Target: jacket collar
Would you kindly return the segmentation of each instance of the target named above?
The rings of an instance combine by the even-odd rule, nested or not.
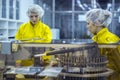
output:
[[[108,30],[107,28],[104,28],[100,30],[95,36],[98,36],[104,34],[104,33],[109,31]]]
[[[41,21],[38,21],[34,26],[34,27],[41,23]],[[32,26],[31,22],[29,20],[29,24]]]
[[[99,37],[101,37],[104,33],[109,32],[107,28],[104,28],[100,30],[97,34],[92,37],[92,40],[96,41],[98,38]]]

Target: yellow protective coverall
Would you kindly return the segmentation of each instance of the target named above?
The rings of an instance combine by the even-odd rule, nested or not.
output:
[[[25,23],[21,25],[16,34],[15,39],[18,40],[22,41],[23,42],[30,42],[45,43],[51,43],[52,39],[52,34],[50,29],[49,26],[48,26],[40,21],[39,21],[33,26],[35,27],[32,26],[30,22]],[[31,59],[21,60],[17,60],[16,62],[17,66],[19,64],[22,66],[29,66],[33,65],[34,59],[33,58]],[[16,80],[32,80],[34,79],[29,79],[23,78],[25,77],[21,74],[17,74],[19,75],[16,75]],[[51,56],[43,56],[43,61],[44,59],[46,63],[47,61],[47,63],[51,60]],[[47,77],[44,78],[40,80],[47,80]],[[24,77],[21,77],[22,76]]]
[[[30,22],[25,23],[20,26],[16,34],[15,39],[18,40],[25,42],[32,42],[47,43],[51,43],[52,39],[52,34],[50,29],[49,26],[48,26],[40,21],[39,21],[33,26],[35,27],[32,26]],[[27,60],[19,60],[15,62],[17,63],[18,62],[19,63],[23,66],[29,66],[33,65],[34,60],[33,62],[34,59],[29,59]],[[50,60],[51,59],[50,56],[44,56],[43,59],[46,58],[44,59]]]
[[[116,43],[120,40],[119,37],[112,33],[106,28],[104,28],[97,33],[97,34],[92,37],[92,40],[93,38],[94,42],[99,43],[106,43],[104,44],[108,43],[108,44],[112,43]]]
[[[50,43],[52,39],[52,34],[49,27],[40,21],[39,21],[33,26],[35,27],[32,26],[30,22],[26,23],[21,25],[16,34],[15,39],[18,40],[24,41],[27,42],[37,42],[46,43]]]
[[[103,48],[99,50],[101,50],[101,54],[107,56],[108,62],[107,67],[114,70],[114,71],[118,73],[115,73],[109,77],[108,76],[108,80],[113,80],[114,77],[114,80],[120,80],[120,73],[119,75],[120,69],[120,47],[118,44],[116,48]],[[105,43],[106,44],[107,43],[108,44],[120,42],[118,41],[120,40],[119,37],[112,33],[106,28],[104,28],[98,32],[96,36],[95,34],[92,38],[94,41],[95,42],[99,44],[100,43]],[[114,75],[118,74],[117,75],[117,76]]]

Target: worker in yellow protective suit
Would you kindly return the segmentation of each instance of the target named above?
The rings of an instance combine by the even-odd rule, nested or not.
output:
[[[108,27],[111,22],[112,18],[112,16],[111,12],[107,11],[108,10],[98,9],[93,9],[91,10],[86,13],[86,17],[87,27],[89,31],[93,34],[92,40],[97,43],[100,44],[100,43],[105,44],[110,44],[119,42],[119,40],[120,40],[118,36],[110,32],[107,27]],[[100,49],[101,53],[101,55],[103,55],[107,56],[108,62],[107,67],[114,70],[115,71],[119,73],[120,71],[120,49],[119,45],[115,48],[104,48]],[[118,79],[119,75],[118,73],[118,77],[114,77],[114,78],[114,80],[120,80],[120,79],[119,77]],[[110,76],[108,79],[111,80],[113,79],[113,76],[112,79],[111,78]]]
[[[23,23],[19,28],[15,36],[15,39],[18,40],[22,41],[23,42],[35,42],[39,43],[37,42],[42,43],[51,43],[52,39],[52,34],[49,26],[45,24],[41,21],[41,19],[44,14],[44,10],[38,5],[33,5],[29,7],[27,12],[28,18],[29,16],[30,21],[26,23]],[[32,58],[33,59],[21,60],[17,60],[16,63],[21,65],[24,66],[29,66],[33,65],[34,59]],[[45,62],[49,62],[51,58],[51,56],[44,56],[43,59],[44,61],[44,59],[48,61]]]
[[[44,13],[43,9],[39,6],[37,5],[34,5],[30,6],[27,12],[28,16],[30,20],[30,21],[21,25],[18,30],[16,34],[15,39],[18,40],[26,42],[34,42],[47,43],[51,43],[52,39],[52,34],[49,26],[48,26],[40,21],[40,20],[42,17]],[[25,65],[28,66],[33,65],[33,61],[29,60],[28,61],[30,62],[27,62],[27,60],[22,61],[26,63],[22,65],[25,66]]]
[[[16,34],[15,39],[18,40],[24,41],[27,42],[37,42],[46,43],[50,43],[52,39],[52,34],[50,30],[50,27],[40,21],[41,17],[42,19],[43,13],[44,13],[42,8],[36,5],[36,6],[33,7],[33,6],[29,8],[29,9],[27,13],[28,13],[28,17],[30,18],[30,21],[21,25]]]

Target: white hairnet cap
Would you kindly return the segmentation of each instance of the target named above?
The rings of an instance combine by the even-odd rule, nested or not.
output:
[[[86,20],[87,22],[95,24],[97,26],[101,26],[108,27],[111,22],[112,18],[112,13],[106,10],[100,9],[93,9],[89,11],[86,13]]]
[[[29,17],[31,13],[33,13],[38,14],[38,15],[41,19],[44,14],[44,12],[43,8],[38,5],[34,4],[35,5],[31,5],[28,9],[27,14]]]

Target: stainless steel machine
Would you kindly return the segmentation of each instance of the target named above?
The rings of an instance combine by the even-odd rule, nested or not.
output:
[[[57,63],[57,65],[53,66],[48,65],[47,67],[44,67],[40,65],[40,61],[34,62],[34,65],[32,66],[28,66],[27,68],[23,66],[22,66],[19,68],[15,66],[15,64],[12,64],[8,61],[7,62],[6,58],[4,59],[6,63],[5,66],[14,66],[14,68],[10,68],[10,70],[7,70],[5,74],[7,75],[12,74],[17,74],[19,73],[25,75],[31,75],[31,74],[28,74],[33,72],[32,76],[36,76],[32,78],[34,78],[37,79],[44,76],[51,77],[56,80],[107,80],[107,77],[113,73],[113,70],[107,68],[106,65],[108,61],[107,60],[106,56],[101,55],[100,53],[100,49],[103,48],[116,48],[117,45],[120,45],[118,44],[108,45],[102,44],[98,45],[94,43],[85,43],[81,42],[73,43],[55,43],[49,44],[31,43],[27,43],[15,42],[9,41],[11,42],[1,42],[1,47],[0,49],[1,53],[0,55],[5,55],[3,54],[7,55],[5,56],[12,55],[12,57],[13,63],[16,61],[14,60],[19,60],[27,59],[33,57],[35,58],[36,57],[49,55],[52,56],[51,62],[52,61],[56,61]],[[44,53],[46,53],[45,55],[41,55]],[[8,49],[7,51],[5,50]],[[32,68],[32,72],[31,71]],[[22,70],[24,71],[21,71]]]

